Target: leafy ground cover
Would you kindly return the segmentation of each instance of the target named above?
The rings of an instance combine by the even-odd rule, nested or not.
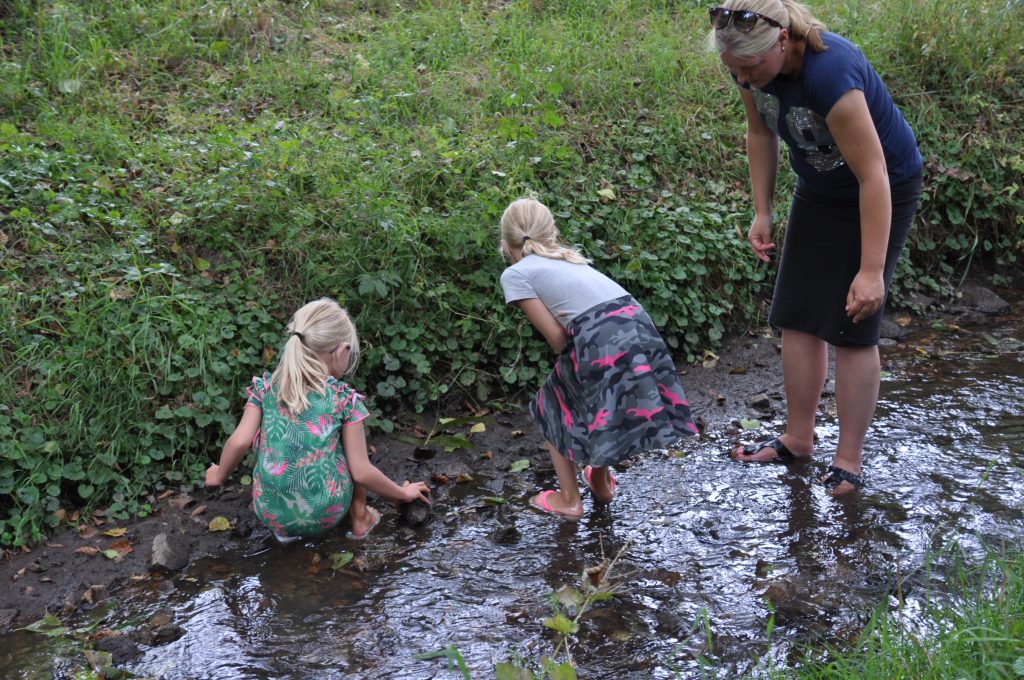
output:
[[[236,419],[243,382],[274,363],[286,317],[305,299],[331,294],[352,310],[368,346],[356,383],[372,399],[380,430],[394,430],[402,411],[431,418],[444,410],[512,402],[547,370],[546,351],[529,328],[503,308],[498,290],[497,217],[511,199],[531,193],[552,205],[565,233],[644,302],[682,362],[698,359],[730,332],[762,322],[772,272],[755,266],[742,241],[750,213],[738,99],[704,43],[705,7],[654,0],[384,3],[342,1],[14,0],[0,6],[0,436],[0,546],[34,544],[76,511],[102,507],[112,518],[147,514],[152,493],[195,480]],[[824,2],[814,8],[829,25],[863,45],[918,131],[927,160],[926,197],[893,297],[911,303],[911,293],[950,296],[971,267],[985,265],[998,285],[1008,283],[1024,249],[1024,130],[1019,96],[1024,23],[1019,0],[896,1],[872,5]]]

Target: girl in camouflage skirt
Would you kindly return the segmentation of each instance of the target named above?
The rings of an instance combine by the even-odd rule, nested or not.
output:
[[[369,461],[362,421],[369,415],[359,394],[339,378],[353,370],[358,360],[359,342],[355,328],[346,311],[333,300],[325,298],[309,303],[296,312],[287,328],[288,336],[277,370],[253,378],[243,416],[224,447],[219,462],[206,471],[206,486],[221,486],[251,446],[258,454],[253,475],[253,498],[256,514],[282,543],[320,534],[336,526],[347,513],[351,516],[351,538],[364,539],[380,520],[380,513],[366,504],[366,489],[395,500],[409,502],[419,499],[428,502],[429,488],[421,482],[397,485]]]
[[[545,438],[559,482],[560,491],[545,490],[531,498],[531,504],[543,511],[574,519],[583,514],[576,466],[584,466],[584,478],[596,502],[608,503],[615,497],[616,481],[609,468],[636,453],[668,446],[697,431],[669,351],[643,307],[617,283],[591,267],[587,258],[562,243],[549,208],[533,199],[519,199],[506,208],[501,220],[501,252],[511,264],[500,277],[506,303],[517,305],[558,354],[553,371],[529,406]]]

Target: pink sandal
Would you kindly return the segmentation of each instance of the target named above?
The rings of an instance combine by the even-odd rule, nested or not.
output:
[[[591,480],[593,469],[594,468],[588,465],[584,469],[584,473],[587,486],[596,501],[603,503],[609,503],[613,501],[615,497],[617,489],[616,477],[614,476],[609,469],[609,487],[611,491],[611,497],[606,500],[599,497],[595,490]]]
[[[535,508],[544,512],[572,520],[579,520],[581,516],[574,515],[563,512],[556,509],[551,506],[548,499],[552,494],[558,493],[552,490],[546,490],[541,492],[531,499],[530,504]]]

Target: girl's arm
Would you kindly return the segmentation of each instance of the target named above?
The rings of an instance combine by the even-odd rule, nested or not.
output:
[[[749,172],[751,181],[754,202],[755,216],[748,232],[748,239],[756,257],[765,262],[771,261],[767,252],[776,246],[772,241],[772,208],[778,172],[779,146],[778,135],[764,124],[758,112],[753,96],[749,90],[740,89],[740,95],[746,112],[747,122],[746,140]]]
[[[243,411],[243,415],[238,425],[225,444],[221,454],[219,464],[212,464],[206,472],[205,480],[206,486],[219,486],[224,484],[231,473],[237,466],[251,446],[253,440],[260,426],[263,412],[257,407],[252,405],[247,405]]]
[[[410,502],[418,499],[430,504],[428,487],[422,482],[411,483],[406,482],[402,487],[395,483],[382,472],[370,461],[368,456],[364,429],[361,421],[342,426],[342,443],[346,460],[354,482],[381,496],[404,502]]]
[[[514,302],[525,314],[531,323],[542,335],[555,352],[560,353],[565,346],[568,336],[563,326],[555,318],[539,298],[530,298]]]
[[[826,122],[844,159],[859,181],[859,202],[861,226],[861,253],[860,268],[849,288],[846,307],[847,314],[856,323],[870,316],[880,308],[885,299],[884,269],[891,224],[891,198],[888,174],[883,150],[862,91],[854,89],[847,92],[837,101],[826,117]]]

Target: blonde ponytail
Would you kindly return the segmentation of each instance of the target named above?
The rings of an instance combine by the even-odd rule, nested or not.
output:
[[[355,327],[346,311],[336,302],[328,298],[323,298],[305,305],[294,314],[286,329],[290,336],[284,346],[279,364],[272,377],[272,384],[279,387],[279,401],[284,403],[293,415],[298,415],[309,407],[308,392],[314,391],[322,396],[325,391],[329,368],[319,357],[334,351],[342,344],[350,345],[349,362],[345,373],[353,371],[358,361],[359,353],[359,342]]]
[[[501,246],[502,252],[507,254],[512,247],[521,247],[523,257],[531,254],[552,259],[559,259],[576,264],[589,264],[591,260],[582,255],[579,251],[564,244],[556,227],[551,212],[545,205],[533,199],[518,199],[510,204],[503,213],[500,223],[502,241]]]

